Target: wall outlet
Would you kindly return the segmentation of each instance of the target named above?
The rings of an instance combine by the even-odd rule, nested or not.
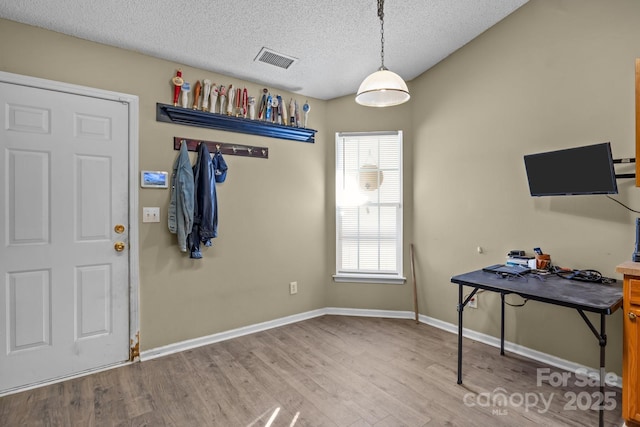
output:
[[[294,282],[290,282],[289,287],[290,285],[290,295],[292,295],[297,294],[298,290],[298,284],[295,280]]]
[[[470,308],[478,309],[477,308],[478,298],[478,294],[476,293],[469,301],[466,306]]]

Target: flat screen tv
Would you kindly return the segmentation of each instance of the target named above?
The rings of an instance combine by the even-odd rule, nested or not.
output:
[[[583,195],[590,194],[617,194],[618,192],[610,142],[598,144],[535,154],[525,155],[524,160],[531,196]]]

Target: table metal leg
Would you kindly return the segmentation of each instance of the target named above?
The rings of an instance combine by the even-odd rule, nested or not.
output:
[[[600,350],[600,368],[599,377],[601,404],[599,410],[599,427],[604,427],[604,397],[605,367],[605,351],[607,340],[605,325],[605,314],[600,314],[600,331],[599,333],[581,309],[577,309],[578,312],[594,335],[595,335],[599,342]]]
[[[463,285],[459,284],[459,300],[457,308],[458,312],[458,378],[457,383],[462,385],[462,349],[463,327],[463,309],[467,304],[474,296],[478,292],[479,288],[475,288],[467,297],[467,298],[463,300]]]
[[[600,350],[600,371],[599,375],[600,385],[600,394],[601,402],[599,410],[599,427],[604,427],[604,408],[605,396],[604,392],[605,378],[605,350],[607,342],[606,332],[605,327],[605,315],[601,314],[600,336],[599,340]]]
[[[501,296],[501,340],[500,355],[504,355],[504,334],[505,312],[505,294],[501,292],[500,294]]]
[[[459,284],[459,291],[458,314],[458,366],[457,373],[458,377],[457,380],[457,384],[462,384],[462,351],[463,317],[463,285]]]

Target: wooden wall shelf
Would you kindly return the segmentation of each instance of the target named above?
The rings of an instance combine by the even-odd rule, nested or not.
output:
[[[291,140],[310,143],[314,143],[316,130],[312,129],[287,126],[268,122],[224,115],[216,113],[206,112],[165,104],[157,103],[156,114],[156,120],[162,122],[166,122],[225,131],[242,133],[275,138]]]

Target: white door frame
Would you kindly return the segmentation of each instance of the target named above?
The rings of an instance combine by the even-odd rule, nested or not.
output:
[[[138,215],[138,155],[139,133],[139,98],[133,95],[109,91],[33,77],[9,73],[0,71],[0,82],[20,85],[78,95],[88,96],[96,98],[120,102],[128,106],[129,128],[129,148],[128,152],[129,160],[128,168],[129,172],[129,234],[129,333],[130,337],[129,346],[129,361],[139,360],[139,250]]]

